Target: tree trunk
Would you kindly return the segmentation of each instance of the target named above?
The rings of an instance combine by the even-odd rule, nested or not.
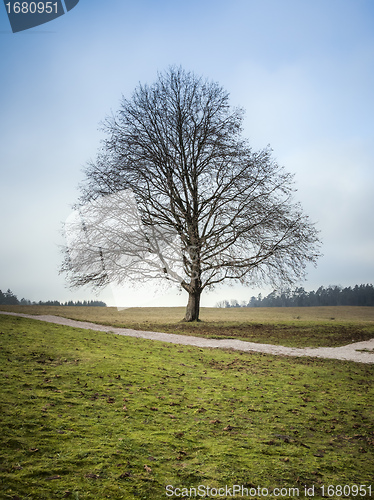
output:
[[[194,321],[199,321],[200,300],[201,292],[202,291],[195,291],[191,293],[189,293],[189,297],[188,302],[186,309],[185,317],[183,321],[189,322]]]

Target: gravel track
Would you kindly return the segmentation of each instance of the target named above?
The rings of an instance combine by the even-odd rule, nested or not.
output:
[[[29,315],[25,314],[0,311],[0,314],[12,315],[67,326],[111,333],[121,335],[166,342],[175,344],[195,346],[203,348],[220,348],[251,352],[258,352],[276,355],[294,356],[298,357],[303,356],[353,361],[363,363],[374,363],[374,338],[368,341],[358,342],[340,347],[297,348],[266,344],[256,343],[232,339],[212,339],[158,332],[143,331],[121,328],[74,320],[62,317],[49,315]],[[366,350],[371,352],[364,352],[361,350]]]

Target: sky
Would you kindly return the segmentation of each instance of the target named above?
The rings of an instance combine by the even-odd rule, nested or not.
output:
[[[188,295],[172,290],[139,295],[107,288],[97,296],[89,289],[70,290],[63,275],[58,272],[62,262],[61,246],[65,244],[62,227],[79,195],[79,185],[84,179],[84,166],[95,157],[103,137],[100,123],[119,108],[122,96],[129,98],[138,83],[151,83],[172,64],[217,82],[229,92],[231,105],[245,108],[244,133],[255,151],[271,145],[276,161],[295,176],[296,198],[320,231],[323,256],[315,267],[307,267],[307,279],[301,284],[307,291],[330,285],[351,286],[363,283],[374,283],[374,97],[374,3],[370,0],[192,0],[185,2],[170,0],[80,0],[75,8],[53,21],[22,32],[12,33],[4,4],[0,4],[0,285],[1,290],[11,289],[16,295],[33,301],[99,299],[116,306],[140,305],[186,305]],[[213,306],[222,299],[249,300],[252,295],[271,292],[271,288],[223,287],[202,296],[202,306]]]

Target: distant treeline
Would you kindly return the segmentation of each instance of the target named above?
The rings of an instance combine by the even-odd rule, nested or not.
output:
[[[56,300],[33,302],[24,298],[19,301],[17,297],[9,288],[4,294],[0,289],[0,305],[33,305],[56,306],[92,306],[107,307],[106,303],[102,301],[93,300],[87,301],[74,301],[60,302]]]
[[[306,292],[304,288],[300,287],[293,290],[277,291],[275,290],[263,298],[261,293],[257,297],[252,296],[248,302],[244,301],[240,303],[235,299],[230,301],[224,300],[216,304],[216,307],[226,308],[227,307],[300,307],[323,306],[374,306],[374,288],[372,284],[366,284],[343,288],[339,286],[319,287],[317,291]]]

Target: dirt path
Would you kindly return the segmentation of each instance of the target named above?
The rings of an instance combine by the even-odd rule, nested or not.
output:
[[[244,351],[260,352],[275,355],[298,356],[306,356],[344,360],[366,363],[374,363],[374,339],[367,341],[359,342],[340,347],[297,348],[249,342],[233,339],[224,339],[220,340],[173,334],[159,332],[143,331],[100,325],[94,323],[78,321],[57,316],[47,315],[40,315],[38,316],[0,311],[0,314],[4,314],[23,317],[27,318],[51,323],[97,331],[108,332],[120,335],[128,336],[178,344],[195,346],[199,347],[222,348]],[[363,349],[371,352],[363,352]]]

